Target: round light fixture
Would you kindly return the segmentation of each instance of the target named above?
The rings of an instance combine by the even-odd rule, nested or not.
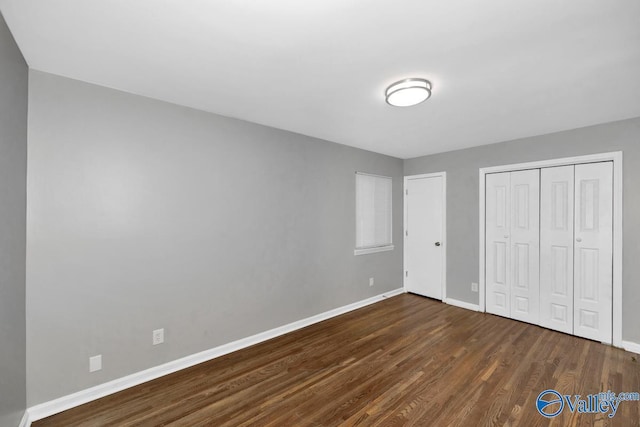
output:
[[[391,84],[386,90],[385,93],[385,100],[390,105],[400,107],[413,106],[425,101],[431,96],[431,83],[427,80],[419,78],[408,78]]]

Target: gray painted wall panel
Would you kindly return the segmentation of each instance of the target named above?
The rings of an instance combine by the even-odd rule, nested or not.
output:
[[[26,171],[28,74],[27,66],[7,27],[3,18],[0,14],[0,426],[18,426],[26,406],[25,375],[25,262]]]
[[[614,151],[623,151],[624,161],[624,199],[623,310],[623,339],[640,343],[640,314],[637,309],[640,304],[640,287],[637,282],[640,275],[640,220],[640,192],[638,188],[640,181],[640,118],[638,118],[568,131],[406,160],[404,164],[405,175],[447,171],[447,230],[448,238],[447,277],[448,283],[447,296],[470,303],[478,304],[478,293],[471,291],[471,282],[477,282],[479,269],[479,168]]]
[[[402,286],[402,160],[266,127],[235,120],[31,70],[30,76],[28,205],[27,328],[28,404],[32,405],[388,291]],[[355,227],[355,170],[394,177],[394,251],[354,257]],[[104,370],[88,373],[88,357],[102,353]],[[151,330],[165,327],[166,344],[151,346]],[[375,287],[368,287],[368,277],[375,277]]]

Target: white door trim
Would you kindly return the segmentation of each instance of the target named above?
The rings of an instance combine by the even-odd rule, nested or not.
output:
[[[446,172],[439,172],[435,173],[423,174],[404,176],[403,197],[403,281],[403,287],[405,292],[407,292],[407,286],[405,273],[407,270],[407,258],[406,254],[407,248],[407,243],[406,239],[407,235],[407,196],[408,180],[415,179],[442,177],[443,194],[442,203],[443,214],[442,225],[442,233],[443,239],[442,244],[443,248],[442,267],[442,301],[446,301],[446,295],[447,273],[446,269],[447,265],[447,231],[446,220],[447,216],[446,209],[446,195],[447,189],[446,176]]]
[[[571,157],[541,161],[489,167],[479,169],[479,235],[479,308],[481,312],[486,312],[485,297],[485,250],[484,246],[485,236],[485,175],[491,173],[513,171],[537,168],[572,165],[605,161],[613,161],[613,175],[614,185],[613,194],[614,198],[613,215],[613,329],[613,346],[622,347],[622,283],[623,261],[622,255],[623,247],[623,155],[622,151],[596,154]]]

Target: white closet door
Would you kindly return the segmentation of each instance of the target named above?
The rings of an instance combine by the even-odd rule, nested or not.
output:
[[[544,327],[573,335],[573,316],[574,230],[574,165],[569,166],[545,168],[541,170],[540,253],[540,325]]]
[[[575,166],[575,246],[574,331],[575,335],[611,344],[612,334],[612,271],[613,181],[613,162],[603,162]]]
[[[511,172],[511,232],[510,236],[511,274],[511,318],[535,324],[539,323],[539,276],[540,272],[539,247],[540,230],[539,226],[540,210],[539,202],[540,198],[540,169]]]
[[[510,259],[509,243],[511,214],[510,213],[510,173],[486,174],[486,246],[485,250],[486,262],[486,311],[500,316],[510,317],[510,275],[509,271]]]

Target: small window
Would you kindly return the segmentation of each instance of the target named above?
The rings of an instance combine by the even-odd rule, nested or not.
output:
[[[392,239],[392,178],[356,172],[356,248],[353,254],[358,255],[393,250]]]

